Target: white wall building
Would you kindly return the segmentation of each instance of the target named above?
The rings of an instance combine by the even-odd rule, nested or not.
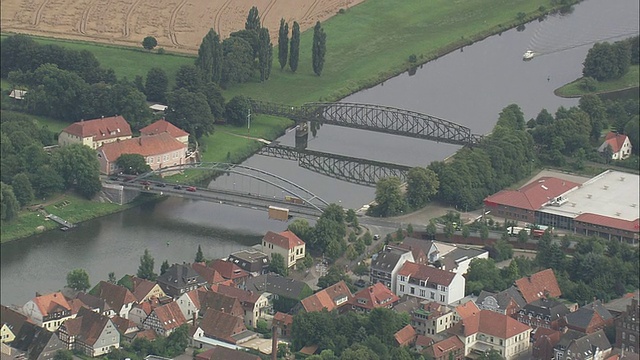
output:
[[[450,304],[463,298],[465,287],[465,279],[460,273],[441,270],[431,266],[418,264],[411,262],[405,262],[398,272],[397,277],[397,290],[396,294],[399,296],[406,295],[412,296],[446,305]]]

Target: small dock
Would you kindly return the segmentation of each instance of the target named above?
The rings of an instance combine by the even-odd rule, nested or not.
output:
[[[55,215],[51,214],[47,214],[46,217],[65,227],[69,229],[74,228],[78,225],[69,222]]]

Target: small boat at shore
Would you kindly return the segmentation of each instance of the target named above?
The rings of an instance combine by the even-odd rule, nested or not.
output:
[[[528,50],[523,54],[523,60],[531,60],[535,55],[534,51]]]

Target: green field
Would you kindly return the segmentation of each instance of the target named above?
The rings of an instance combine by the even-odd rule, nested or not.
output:
[[[29,114],[27,114],[10,110],[1,110],[1,112],[9,114],[13,113],[25,115],[30,118],[38,125],[46,127],[55,133],[60,133],[62,130],[70,125],[70,123],[59,120],[53,119],[48,117]]]
[[[576,80],[568,84],[563,86],[555,91],[555,94],[562,97],[579,97],[588,94],[597,94],[611,92],[640,86],[640,65],[632,65],[624,76],[619,79],[601,82],[597,82],[595,91],[586,91],[580,86],[582,78]]]

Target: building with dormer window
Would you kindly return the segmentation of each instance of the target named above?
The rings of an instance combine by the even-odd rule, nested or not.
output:
[[[58,145],[63,146],[74,144],[80,144],[88,146],[94,150],[105,144],[122,140],[131,139],[132,133],[129,123],[121,116],[114,116],[112,117],[104,117],[102,118],[76,122],[63,129],[58,138]]]
[[[26,303],[23,307],[23,312],[33,323],[46,329],[52,332],[56,331],[61,324],[66,320],[74,317],[71,306],[61,292],[57,292],[44,295],[39,295]]]
[[[441,270],[431,266],[425,265],[421,265],[408,261],[399,269],[397,277],[397,289],[396,294],[400,296],[405,295],[412,296],[446,305],[450,304],[463,298],[464,297],[465,279],[460,273]]]
[[[295,269],[296,262],[299,260],[304,259],[305,255],[305,243],[291,231],[287,230],[280,233],[276,233],[269,231],[266,233],[262,240],[262,252],[266,254],[271,258],[272,254],[275,253],[282,255],[285,261],[285,265],[289,268],[293,267]]]
[[[156,281],[167,295],[176,298],[185,293],[196,289],[207,284],[205,280],[189,265],[185,264],[173,264],[166,272],[158,277]]]

